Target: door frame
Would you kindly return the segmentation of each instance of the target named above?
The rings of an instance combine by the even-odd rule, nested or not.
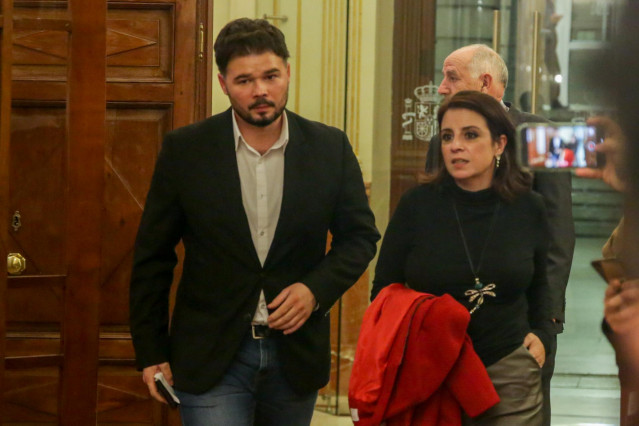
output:
[[[12,0],[2,0],[0,4],[0,209],[2,218],[7,210],[9,194],[8,178],[10,127],[11,101],[11,79],[12,25]],[[2,413],[4,409],[3,397],[4,393],[4,376],[5,342],[6,328],[5,324],[6,302],[7,266],[0,268],[0,423],[2,423]],[[7,246],[8,228],[0,225],[0,256],[7,257]],[[0,264],[5,265],[4,260]]]
[[[63,358],[60,383],[59,416],[60,424],[96,424],[99,328],[100,272],[104,179],[103,165],[106,134],[106,21],[107,2],[103,0],[68,0],[68,11],[71,29],[67,78],[67,141],[68,157],[66,231],[67,237],[66,252],[67,274],[64,296],[64,311],[61,331]],[[103,80],[105,84],[94,84]]]

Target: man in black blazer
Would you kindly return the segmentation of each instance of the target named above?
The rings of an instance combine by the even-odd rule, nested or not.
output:
[[[565,320],[565,294],[571,266],[575,242],[574,225],[572,217],[571,176],[570,172],[534,172],[533,189],[541,194],[544,198],[548,213],[551,236],[551,245],[548,253],[547,272],[551,296],[551,305],[557,333],[562,333]],[[445,59],[443,67],[444,78],[439,87],[438,92],[447,98],[462,90],[476,90],[489,94],[501,102],[515,125],[532,122],[549,122],[545,118],[520,111],[502,99],[508,82],[508,70],[504,61],[494,50],[482,44],[476,44],[463,47],[453,52]],[[554,370],[556,350],[556,334],[552,342],[553,349],[546,356],[546,360],[542,370],[542,386],[544,394],[544,425],[550,425],[551,416],[550,391],[550,382]],[[426,173],[434,172],[439,166],[441,152],[439,136],[435,136],[431,139],[426,159]],[[527,154],[527,150],[521,149],[522,157]],[[521,163],[526,164],[524,157]]]
[[[163,402],[152,379],[159,371],[174,385],[181,402],[181,414],[184,425],[253,425],[310,424],[318,389],[328,383],[330,367],[329,311],[334,302],[359,278],[374,255],[379,237],[368,203],[359,164],[344,132],[285,111],[290,73],[289,56],[282,32],[264,20],[239,19],[224,26],[214,44],[221,87],[232,103],[230,110],[167,134],[158,159],[138,233],[130,291],[131,330],[138,365],[153,397]],[[181,239],[185,249],[184,266],[169,327],[169,294],[176,262],[175,246]],[[328,231],[332,234],[330,249],[326,251]]]

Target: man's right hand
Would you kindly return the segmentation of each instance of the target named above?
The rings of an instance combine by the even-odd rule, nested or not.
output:
[[[147,385],[149,389],[149,393],[153,398],[162,403],[167,404],[166,400],[162,396],[158,391],[155,383],[154,376],[157,372],[162,372],[165,378],[170,385],[173,386],[173,381],[171,369],[169,364],[170,363],[167,362],[157,365],[150,366],[143,369],[143,380]]]

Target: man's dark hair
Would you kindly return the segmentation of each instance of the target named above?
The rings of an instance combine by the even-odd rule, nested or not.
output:
[[[496,141],[502,134],[506,136],[507,142],[500,161],[500,167],[496,169],[492,182],[493,189],[505,200],[512,200],[518,195],[528,191],[532,184],[532,176],[528,173],[521,169],[517,160],[517,150],[515,136],[515,127],[501,103],[489,95],[476,91],[460,91],[443,103],[438,112],[438,121],[440,128],[444,116],[448,110],[459,109],[464,109],[473,111],[485,118],[492,140]],[[441,150],[437,153],[439,160],[439,165],[436,171],[426,180],[430,182],[442,182],[449,174],[445,166]]]
[[[222,29],[218,35],[214,45],[215,57],[216,63],[221,74],[225,76],[228,64],[234,57],[272,52],[286,61],[290,57],[285,41],[284,35],[279,29],[263,19],[257,19],[241,18],[230,22]]]

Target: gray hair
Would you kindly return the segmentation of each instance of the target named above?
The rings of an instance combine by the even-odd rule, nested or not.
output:
[[[463,49],[471,49],[475,51],[468,66],[468,70],[474,78],[478,78],[483,73],[488,73],[492,75],[494,79],[502,83],[505,90],[508,83],[508,70],[506,64],[499,54],[489,47],[483,44],[475,44],[464,47]]]

